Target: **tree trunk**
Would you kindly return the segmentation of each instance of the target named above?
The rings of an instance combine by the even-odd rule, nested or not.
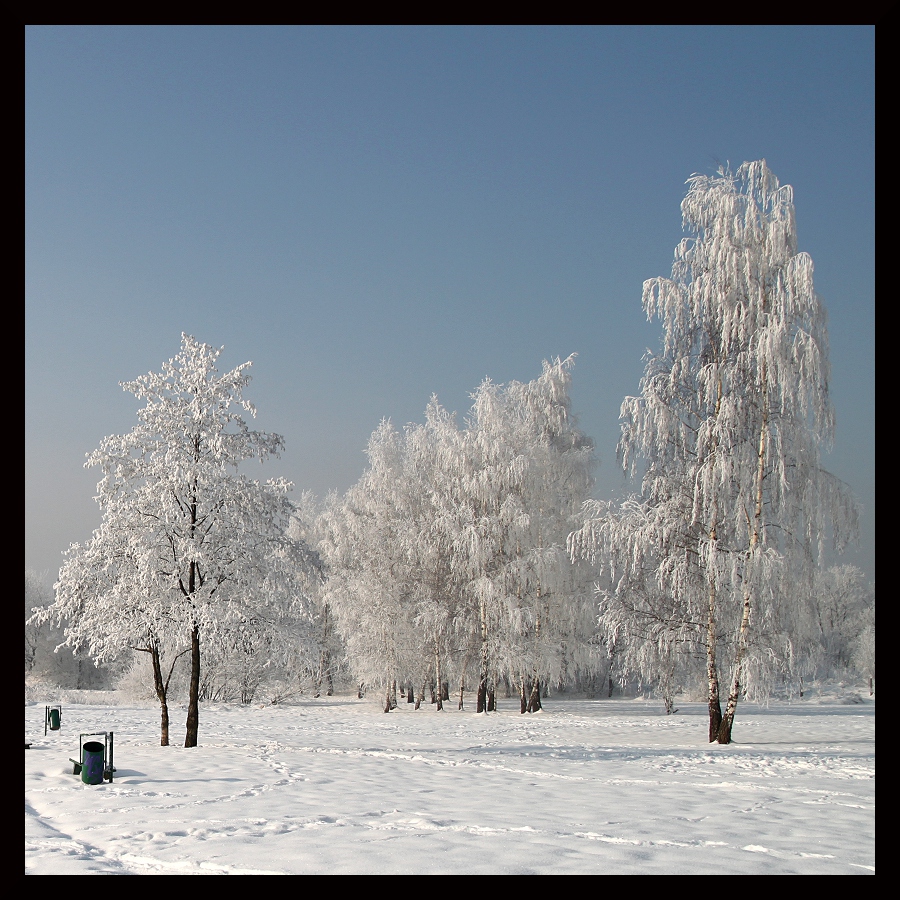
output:
[[[320,654],[319,663],[315,679],[315,684],[314,697],[319,698],[324,681],[327,684],[326,695],[331,697],[333,693],[333,680],[331,670],[331,655],[328,647],[322,647]]]
[[[189,693],[189,701],[186,725],[185,747],[196,747],[198,740],[199,712],[200,667],[201,663],[200,649],[199,626],[195,624],[191,633],[191,671]]]
[[[710,584],[709,609],[707,629],[707,668],[708,690],[708,716],[709,720],[708,739],[710,743],[717,740],[722,719],[719,691],[719,683],[716,656],[716,640],[717,636],[716,627],[716,593],[715,584]]]
[[[199,722],[199,699],[201,666],[199,624],[193,621],[191,633],[191,671],[189,691],[189,700],[186,724],[185,748],[197,747]],[[189,565],[188,580],[186,599],[193,605],[193,596],[197,588],[199,574],[196,561],[191,561]],[[190,531],[193,538],[197,520],[196,494],[190,508],[191,518]],[[180,582],[182,592],[185,586]],[[196,476],[194,487],[196,492]]]
[[[671,667],[665,670],[661,686],[663,694],[666,714],[671,715],[678,711],[674,706],[674,672],[675,664],[674,658]]]
[[[537,666],[534,666],[533,672],[531,692],[528,703],[528,712],[532,713],[542,709],[541,698],[541,683],[537,671]],[[535,626],[535,652],[539,653],[542,623],[542,616],[540,612],[536,615]],[[537,590],[537,599],[540,604],[541,592],[540,581]]]
[[[487,639],[487,614],[485,602],[482,600],[480,604],[481,632],[480,663],[480,675],[477,696],[476,713],[487,712],[487,700],[489,669],[489,655]]]
[[[735,659],[732,682],[725,711],[720,724],[717,739],[719,744],[729,744],[732,740],[733,723],[742,687],[741,683],[743,662],[746,649],[751,607],[751,597],[748,589],[745,594]]]
[[[464,695],[466,680],[466,675],[470,658],[469,652],[467,651],[463,659],[460,671],[459,690],[459,702],[458,709],[463,710]]]
[[[708,571],[709,594],[707,634],[708,720],[708,739],[710,743],[717,740],[722,719],[717,661],[717,594],[714,571]],[[718,510],[718,500],[714,498],[712,510],[712,522],[709,531],[710,544],[715,545],[717,538]],[[721,409],[723,390],[721,368],[717,368],[717,396],[714,414],[714,420],[718,419]],[[718,440],[715,439],[712,450],[713,457],[718,451]]]
[[[169,746],[169,714],[167,702],[168,685],[177,659],[183,654],[178,654],[173,661],[167,678],[163,678],[158,644],[151,640],[149,647],[143,647],[131,648],[139,652],[146,652],[150,654],[154,680],[154,686],[157,697],[160,703],[161,713],[161,729],[160,746]]]
[[[442,680],[443,675],[442,671],[440,654],[438,648],[437,642],[435,639],[434,649],[435,681],[437,685],[436,700],[436,705],[437,711],[443,711],[444,689],[444,684]]]
[[[720,744],[727,744],[731,742],[734,717],[742,686],[741,682],[743,663],[747,648],[752,602],[752,571],[747,571],[752,568],[755,562],[754,558],[762,537],[763,490],[765,471],[765,461],[767,446],[768,410],[767,370],[765,362],[762,367],[761,379],[762,383],[762,413],[757,450],[757,468],[755,480],[754,514],[750,529],[747,563],[744,574],[744,590],[742,614],[735,655],[732,683],[724,715],[720,725],[717,739]]]
[[[169,746],[169,717],[166,686],[162,676],[158,646],[153,646],[150,650],[153,669],[155,690],[160,703],[161,711],[161,727],[160,746]]]

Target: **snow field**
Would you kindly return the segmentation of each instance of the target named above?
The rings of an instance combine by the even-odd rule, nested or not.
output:
[[[704,705],[681,703],[678,715],[665,717],[658,702],[550,699],[542,713],[521,716],[515,700],[503,701],[496,715],[401,706],[386,716],[374,700],[336,697],[277,707],[203,706],[198,748],[159,747],[159,712],[155,707],[64,705],[62,728],[43,737],[43,704],[25,702],[25,732],[34,745],[25,754],[25,874],[862,874],[874,872],[874,703],[745,705],[739,710],[733,745],[707,744]],[[78,749],[78,734],[104,730],[115,732],[116,779],[96,786],[83,785],[68,760]],[[172,709],[171,740],[182,742],[184,709]]]

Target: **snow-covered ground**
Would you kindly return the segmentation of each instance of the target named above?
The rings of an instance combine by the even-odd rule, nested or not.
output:
[[[203,706],[198,748],[159,747],[159,708],[63,703],[62,729],[44,735],[44,702],[25,702],[25,798],[25,874],[867,874],[875,871],[875,703],[865,695],[851,702],[809,700],[740,706],[732,746],[707,744],[704,706],[685,702],[670,718],[656,701],[549,699],[542,713],[521,716],[514,700],[501,701],[500,712],[486,716],[456,709],[452,700],[443,713],[404,704],[385,716],[375,700],[350,697],[316,699],[285,706]],[[81,732],[114,731],[116,780],[89,787],[71,772]],[[183,742],[184,709],[172,708],[172,741]]]

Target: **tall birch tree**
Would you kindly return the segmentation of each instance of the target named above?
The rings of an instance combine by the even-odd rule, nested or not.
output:
[[[681,212],[687,236],[677,247],[671,277],[649,279],[643,286],[643,305],[648,318],[662,321],[662,351],[648,356],[639,396],[626,398],[622,407],[621,457],[627,470],[642,473],[642,500],[657,510],[658,529],[645,530],[645,539],[664,549],[656,572],[660,587],[667,587],[674,557],[682,561],[675,568],[696,609],[705,595],[710,740],[730,743],[738,701],[746,690],[752,624],[773,615],[778,603],[792,601],[782,591],[784,567],[804,570],[821,556],[829,532],[839,545],[855,531],[856,507],[845,487],[822,467],[820,455],[833,438],[834,418],[829,396],[829,366],[825,310],[813,287],[813,263],[808,254],[798,251],[793,193],[760,160],[712,176],[692,175]],[[720,687],[719,632],[730,626],[728,680]],[[662,533],[674,538],[677,547],[660,539]]]

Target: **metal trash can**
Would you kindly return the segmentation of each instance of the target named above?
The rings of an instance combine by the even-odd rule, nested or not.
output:
[[[50,730],[60,730],[60,710],[54,707],[49,709],[49,724]]]
[[[104,775],[104,757],[105,749],[104,744],[94,741],[90,741],[83,744],[82,751],[82,761],[81,780],[86,784],[96,785],[102,783]]]

